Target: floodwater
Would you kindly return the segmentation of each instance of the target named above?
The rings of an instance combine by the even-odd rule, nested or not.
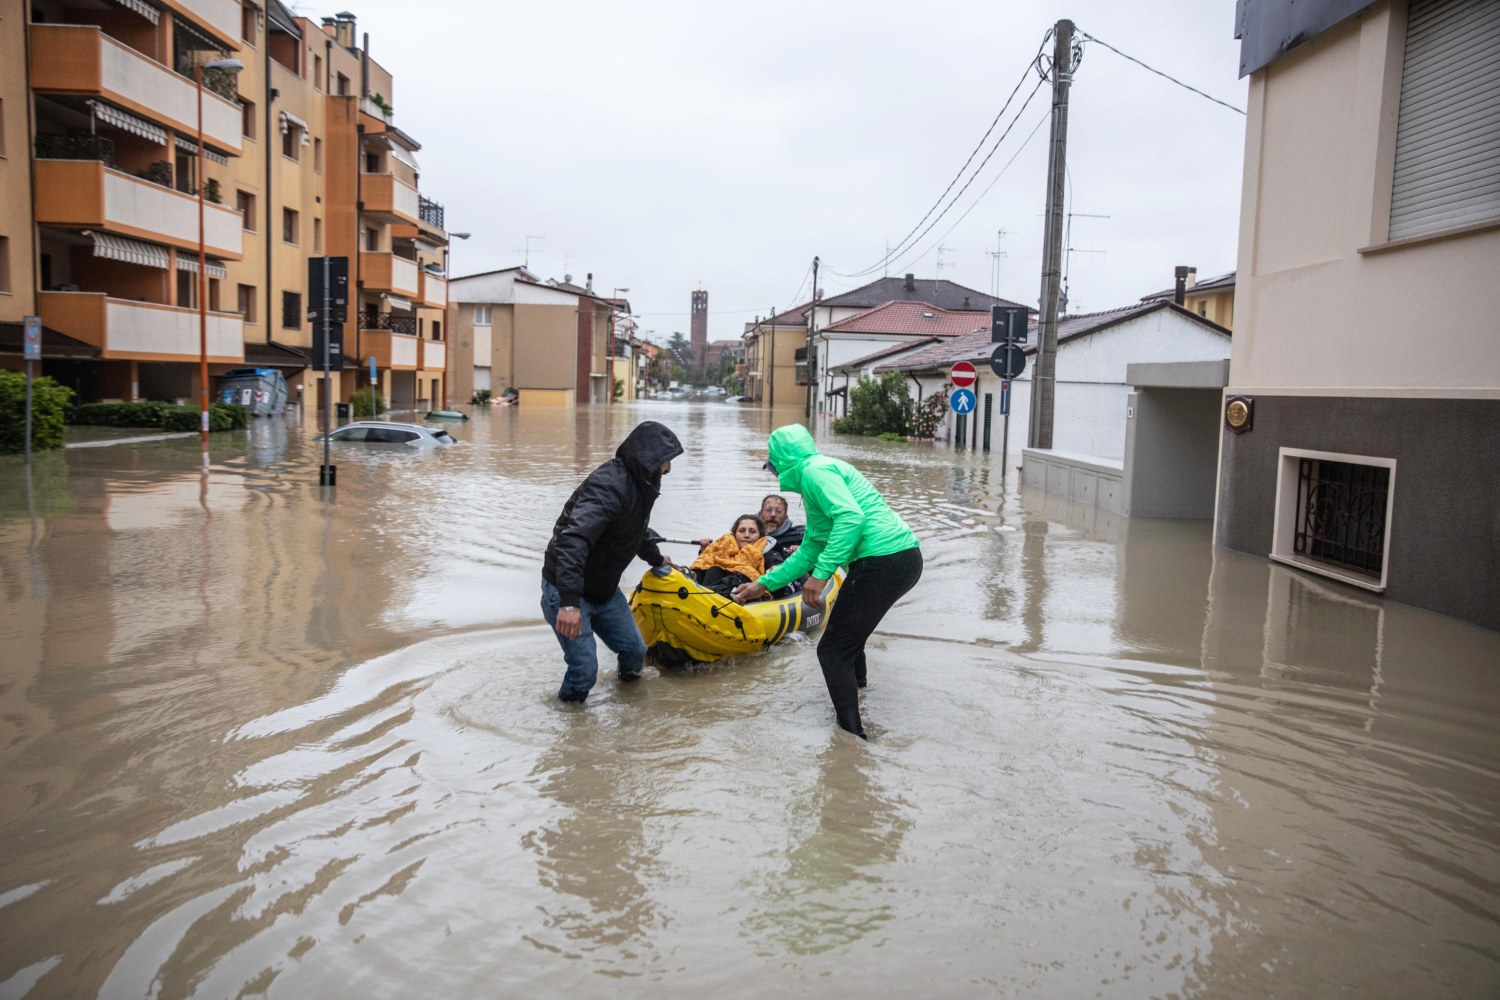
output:
[[[1500,991],[1500,636],[1210,546],[1206,524],[1123,520],[1006,488],[995,467],[938,447],[829,440],[826,449],[858,464],[920,534],[926,575],[872,639],[863,743],[837,731],[809,642],[621,687],[607,665],[585,708],[555,701],[562,660],[537,608],[541,555],[560,504],[639,418],[665,421],[689,448],[666,481],[653,523],[669,537],[720,533],[774,485],[760,467],[770,416],[731,405],[661,402],[582,412],[498,409],[454,430],[464,443],[442,452],[335,450],[340,485],[324,497],[310,428],[276,421],[215,442],[210,472],[201,473],[196,439],[41,455],[29,480],[13,459],[0,473],[0,997],[747,996],[1483,997]]]

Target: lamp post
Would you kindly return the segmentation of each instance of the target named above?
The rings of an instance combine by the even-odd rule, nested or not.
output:
[[[449,301],[449,283],[453,279],[451,263],[451,239],[468,240],[472,234],[468,232],[450,232],[447,234],[450,239],[445,251],[444,269],[446,278],[445,287],[444,322],[449,332],[449,348],[445,355],[445,367],[443,379],[443,405],[445,409],[449,406],[448,387],[448,372],[455,358],[455,353],[452,349],[454,324],[447,314],[447,308]],[[470,368],[473,368],[471,356]]]
[[[244,63],[235,59],[220,59],[196,65],[197,126],[197,154],[198,250],[198,299],[200,326],[200,438],[204,468],[208,467],[209,398],[207,352],[207,293],[204,192],[206,185],[204,170],[203,107],[203,73],[205,69],[218,69],[236,73],[244,69]]]
[[[631,288],[618,286],[612,289],[609,340],[606,354],[607,370],[606,381],[607,405],[612,406],[614,394],[615,351],[617,343],[616,334],[616,324],[617,316],[621,314],[618,303],[619,293],[628,294]],[[622,403],[624,394],[624,379],[622,379]],[[630,375],[628,364],[626,376]],[[629,316],[628,309],[623,314]]]

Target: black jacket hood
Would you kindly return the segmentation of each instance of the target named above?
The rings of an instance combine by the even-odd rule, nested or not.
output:
[[[637,425],[617,448],[615,455],[638,481],[657,489],[660,479],[660,465],[682,455],[684,450],[675,434],[666,426],[658,422],[647,420]]]

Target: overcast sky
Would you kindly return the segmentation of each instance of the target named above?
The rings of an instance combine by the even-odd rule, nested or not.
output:
[[[641,328],[660,340],[689,327],[690,292],[700,284],[709,291],[709,339],[736,337],[746,321],[809,298],[811,258],[821,256],[824,295],[838,294],[880,276],[885,252],[915,228],[976,148],[1057,18],[1240,109],[1246,104],[1233,33],[1234,0],[985,0],[763,3],[587,2],[496,5],[492,0],[355,0],[351,7],[376,59],[395,75],[395,122],[420,142],[422,193],[446,206],[448,228],[474,235],[454,245],[453,274],[469,274],[523,263],[543,278],[593,274],[596,291],[625,287]],[[1121,306],[1171,284],[1174,264],[1196,265],[1200,279],[1235,269],[1244,118],[1087,41],[1070,97],[1070,312]],[[947,217],[883,270],[945,278],[987,293],[995,289],[994,250],[1000,248],[998,294],[1032,306],[1038,301],[1050,88],[1044,85]],[[1033,71],[978,157],[976,166],[1039,80]],[[314,20],[337,11],[304,4],[295,9]]]

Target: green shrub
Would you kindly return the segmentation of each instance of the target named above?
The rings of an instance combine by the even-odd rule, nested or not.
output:
[[[888,372],[875,379],[862,376],[857,384],[848,389],[848,415],[834,421],[831,426],[836,433],[875,436],[888,433],[903,437],[909,433],[914,416],[914,407],[907,390],[905,377],[900,372]]]
[[[387,409],[384,399],[368,388],[358,390],[351,394],[350,401],[355,419],[367,419],[374,415],[385,413]]]
[[[931,438],[935,436],[937,425],[942,422],[947,410],[949,392],[953,384],[945,382],[942,387],[925,398],[917,409],[913,422],[912,435],[921,438]]]
[[[492,396],[492,390],[485,388],[476,390],[472,395],[470,401],[471,405],[482,406],[487,405],[491,402]]]
[[[903,442],[907,440],[907,435],[894,432],[884,432],[878,436],[880,440],[891,442]]]
[[[238,404],[228,404],[214,403],[209,407],[209,431],[214,432],[243,428],[248,425],[249,413],[247,408]],[[194,431],[201,429],[200,411],[194,407],[171,407],[163,417],[161,427],[169,432]]]
[[[72,390],[58,384],[50,377],[43,376],[32,379],[32,412],[31,445],[34,451],[62,448],[65,416],[73,396]],[[26,378],[23,372],[0,371],[0,453],[20,453],[25,451]]]
[[[91,403],[79,405],[75,408],[71,422],[78,425],[154,428],[163,426],[163,421],[167,413],[177,408],[173,404],[157,401],[115,403]]]

